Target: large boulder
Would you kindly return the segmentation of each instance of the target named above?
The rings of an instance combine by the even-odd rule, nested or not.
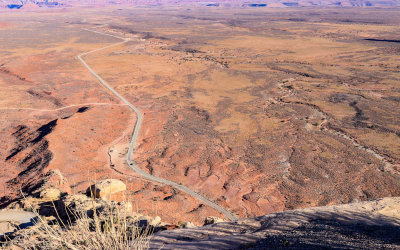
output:
[[[208,225],[217,223],[224,222],[224,220],[218,217],[211,216],[207,216],[209,217],[206,217],[204,224],[204,225]]]
[[[96,198],[101,198],[105,200],[113,200],[113,198],[118,197],[120,198],[121,194],[126,190],[126,186],[122,181],[115,179],[108,179],[97,182],[96,184],[95,184],[89,187],[87,191],[87,195],[92,196]]]
[[[185,222],[183,227],[186,228],[192,228],[197,227],[191,222]]]
[[[52,201],[59,200],[61,195],[61,191],[58,189],[52,188],[48,188],[50,189],[46,189],[40,192],[40,198],[41,198],[45,201]]]
[[[142,216],[138,218],[138,226],[141,227],[149,227],[147,226],[155,227],[161,224],[161,218],[158,216],[157,216],[154,218],[153,218],[149,216]]]

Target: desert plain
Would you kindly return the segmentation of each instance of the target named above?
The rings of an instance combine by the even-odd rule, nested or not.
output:
[[[143,121],[133,159],[140,168],[151,174],[186,186],[241,218],[258,216],[291,209],[347,203],[400,195],[400,16],[397,8],[234,8],[169,6],[147,7],[112,6],[101,8],[64,9],[0,13],[0,207],[4,207],[27,194],[38,192],[44,182],[59,186],[66,192],[85,192],[87,187],[99,179],[112,178],[123,180],[127,185],[126,197],[140,213],[161,216],[166,222],[192,221],[199,224],[208,216],[224,216],[186,193],[169,186],[146,180],[129,168],[125,161],[130,139],[137,117],[131,110],[96,80],[77,58],[79,54],[110,45],[115,45],[85,56],[85,61],[117,91],[143,112]],[[118,37],[129,38],[124,44]]]

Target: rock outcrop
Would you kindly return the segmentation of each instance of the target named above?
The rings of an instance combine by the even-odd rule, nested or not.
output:
[[[330,248],[353,249],[400,249],[400,197],[397,198],[385,198],[373,201],[334,206],[319,207],[274,213],[259,217],[242,219],[234,222],[228,222],[218,223],[202,227],[165,231],[158,233],[151,239],[150,249],[194,249],[278,249],[286,247],[300,249],[323,249]]]
[[[41,199],[49,201],[58,200],[61,196],[61,191],[57,189],[53,188],[43,190],[40,194],[40,198],[43,198]]]
[[[41,192],[40,198],[28,197],[12,206],[22,209],[35,209],[44,221],[51,221],[55,219],[67,222],[78,211],[89,216],[85,219],[101,218],[106,222],[111,218],[119,218],[123,214],[128,228],[135,228],[144,233],[155,233],[150,242],[150,249],[247,249],[273,249],[285,247],[307,249],[332,248],[349,248],[356,249],[360,248],[375,249],[387,248],[391,249],[400,248],[400,198],[385,198],[373,201],[354,203],[343,205],[320,207],[286,211],[253,218],[242,219],[232,222],[224,222],[221,218],[210,216],[205,219],[206,226],[196,228],[192,222],[183,223],[179,226],[163,223],[159,216],[153,217],[140,214],[132,211],[132,204],[128,202],[107,201],[101,198],[88,197],[82,194],[72,194],[62,193],[56,189],[46,189]],[[0,221],[0,228],[5,232],[17,231],[9,234],[14,240],[10,244],[22,245],[26,243],[22,231],[12,226],[9,222],[13,216],[28,216],[28,222],[32,213],[17,210],[3,211],[7,218]],[[30,235],[35,235],[35,229],[26,228]],[[39,240],[36,244],[48,244]],[[59,199],[53,201],[58,195]],[[81,219],[77,216],[76,221]]]
[[[218,217],[210,216],[206,217],[206,218],[204,222],[204,225],[208,225],[217,223],[224,222],[224,220]]]
[[[122,193],[126,190],[126,186],[122,181],[114,179],[105,179],[107,180],[102,180],[100,181],[88,188],[87,193],[87,195],[92,196],[92,195],[96,198],[101,198],[105,200],[110,200],[116,197],[116,196],[120,197],[121,193]]]
[[[185,222],[184,224],[184,228],[192,228],[197,227],[191,222]]]

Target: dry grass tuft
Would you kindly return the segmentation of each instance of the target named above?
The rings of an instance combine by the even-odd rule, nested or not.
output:
[[[138,220],[127,215],[127,210],[111,203],[101,211],[97,210],[93,201],[93,211],[87,211],[83,209],[74,211],[68,210],[68,220],[62,220],[60,216],[51,220],[41,216],[36,211],[37,219],[37,223],[32,227],[27,230],[21,230],[17,238],[13,240],[13,244],[21,247],[25,249],[73,249],[71,250],[92,249],[116,250],[123,249],[148,249],[150,236],[153,230],[148,227],[144,228],[138,226]]]

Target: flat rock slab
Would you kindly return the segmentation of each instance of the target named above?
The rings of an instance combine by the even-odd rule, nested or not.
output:
[[[350,249],[365,248],[374,249],[381,248],[396,249],[400,247],[400,198],[385,198],[374,201],[354,203],[343,205],[312,208],[275,213],[255,218],[242,219],[235,222],[227,222],[201,227],[186,229],[164,231],[156,234],[150,242],[150,249],[233,249],[238,248],[261,249],[291,248],[302,249],[341,248]]]
[[[0,210],[0,236],[11,232],[18,228],[25,228],[33,225],[36,218],[35,214],[31,212],[22,211],[18,210]]]

